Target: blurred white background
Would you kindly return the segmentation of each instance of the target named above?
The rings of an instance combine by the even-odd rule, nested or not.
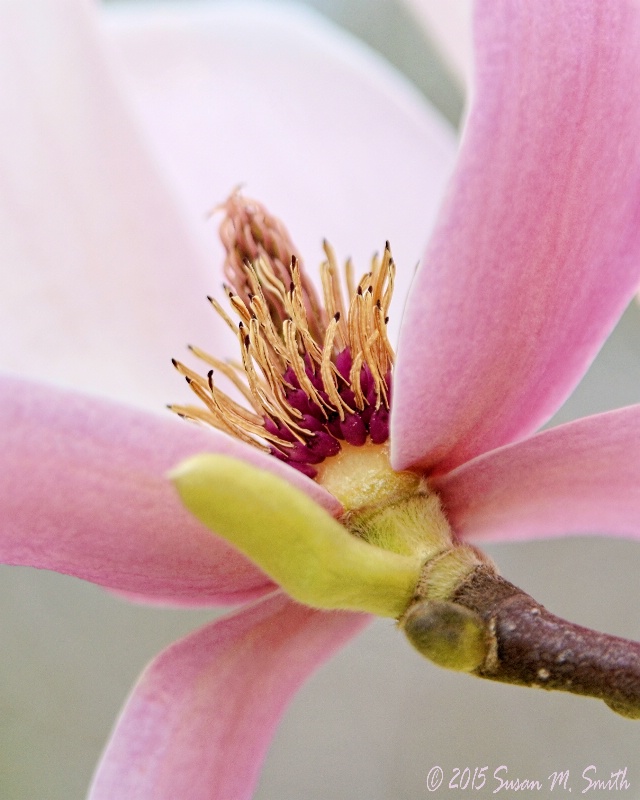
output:
[[[416,800],[430,795],[425,784],[430,767],[440,765],[448,778],[454,768],[508,765],[510,776],[544,779],[554,770],[571,770],[577,792],[581,786],[578,775],[592,763],[604,777],[626,765],[632,796],[640,796],[640,725],[612,714],[601,702],[493,684],[443,671],[420,658],[387,621],[378,621],[315,675],[299,693],[285,717],[268,756],[257,794],[258,800]],[[78,800],[85,795],[94,768],[120,707],[143,666],[166,645],[214,617],[217,611],[171,611],[131,605],[88,583],[54,574],[21,568],[0,567],[0,797],[4,800]],[[640,545],[611,539],[576,538],[560,541],[487,547],[503,574],[553,611],[575,622],[640,640],[640,619],[637,613]],[[417,86],[454,125],[461,118],[465,80],[464,49],[447,59],[436,21],[431,37],[406,4],[381,0],[320,0],[308,3],[380,52]],[[558,413],[555,423],[640,401],[640,308],[631,306],[570,402]],[[455,799],[471,793],[443,789],[436,796]],[[488,788],[476,795],[489,797]]]

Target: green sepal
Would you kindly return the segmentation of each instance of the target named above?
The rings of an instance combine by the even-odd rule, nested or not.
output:
[[[421,564],[418,559],[396,554],[365,542],[352,534],[305,494],[277,476],[237,459],[222,455],[202,454],[183,462],[169,474],[185,506],[211,530],[235,546],[297,601],[316,608],[361,611],[394,618],[399,617],[409,604],[419,577]]]

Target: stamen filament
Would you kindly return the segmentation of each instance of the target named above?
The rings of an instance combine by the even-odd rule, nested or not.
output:
[[[179,362],[174,363],[208,411],[196,415],[186,407],[176,407],[183,415],[212,425],[281,458],[312,477],[317,473],[313,465],[339,452],[344,443],[361,447],[369,438],[380,445],[388,436],[388,415],[393,352],[386,335],[387,313],[395,269],[387,242],[383,258],[374,257],[370,271],[355,285],[351,261],[346,262],[342,281],[334,251],[325,240],[323,246],[326,259],[321,268],[322,305],[285,228],[260,205],[234,194],[225,204],[226,215],[221,225],[221,238],[226,249],[225,271],[229,284],[224,286],[233,315],[228,314],[213,297],[211,304],[238,339],[242,364],[232,366],[193,346],[190,351],[238,389],[249,408],[231,399],[215,382],[212,370],[206,379]]]

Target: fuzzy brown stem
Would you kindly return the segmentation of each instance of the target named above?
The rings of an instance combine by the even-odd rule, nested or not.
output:
[[[480,567],[471,573],[457,589],[451,601],[476,613],[483,620],[490,639],[487,658],[473,673],[480,677],[515,684],[569,692],[601,699],[613,710],[627,717],[640,718],[640,643],[601,633],[570,623],[553,615],[528,595],[496,574],[490,567]]]

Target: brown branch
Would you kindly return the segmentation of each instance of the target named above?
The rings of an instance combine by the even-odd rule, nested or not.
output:
[[[615,712],[631,718],[640,718],[640,643],[601,633],[570,623],[553,615],[528,595],[501,577],[489,566],[481,566],[474,570],[458,587],[449,601],[420,600],[410,608],[400,623],[408,637],[419,650],[443,665],[448,665],[440,657],[442,636],[449,637],[449,652],[460,652],[462,639],[469,650],[469,620],[475,620],[475,634],[483,642],[477,664],[457,667],[483,678],[525,686],[564,691],[601,699]]]

